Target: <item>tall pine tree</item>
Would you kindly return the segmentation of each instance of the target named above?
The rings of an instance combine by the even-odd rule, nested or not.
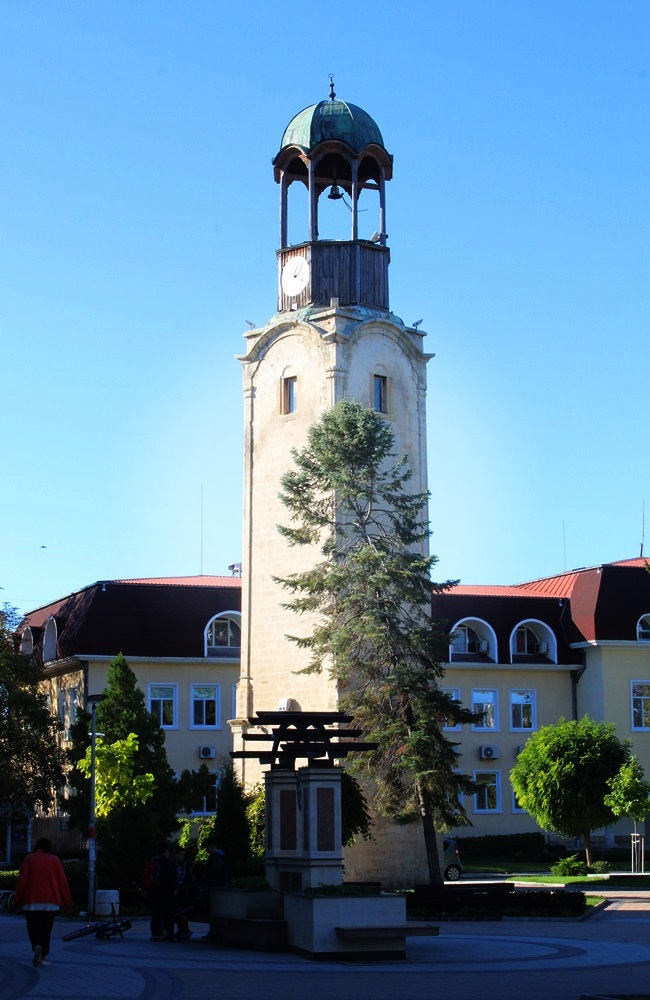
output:
[[[278,528],[289,544],[317,546],[322,557],[310,570],[278,579],[294,596],[286,606],[315,622],[311,636],[290,638],[311,655],[306,672],[327,670],[338,685],[341,708],[350,712],[368,739],[379,743],[364,764],[374,790],[374,805],[384,814],[404,818],[414,814],[421,818],[431,884],[442,881],[435,828],[468,824],[460,797],[475,790],[472,780],[458,772],[459,753],[442,731],[443,724],[475,723],[479,718],[439,688],[450,636],[430,615],[432,591],[441,592],[453,585],[431,583],[431,572],[437,558],[426,554],[429,528],[426,516],[427,494],[410,492],[412,473],[405,458],[395,457],[393,429],[381,414],[345,398],[310,428],[307,447],[293,453],[295,467],[283,475],[281,498],[291,516],[291,523]]]

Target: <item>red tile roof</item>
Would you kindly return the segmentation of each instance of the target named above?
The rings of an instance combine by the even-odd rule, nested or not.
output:
[[[579,575],[580,570],[553,577],[546,578],[519,585],[515,589],[520,593],[523,591],[528,594],[536,594],[540,596],[546,596],[562,598],[570,597]]]
[[[450,589],[449,593],[454,595],[477,596],[504,597],[511,597],[522,596],[521,591],[517,586],[483,585],[458,585]]]
[[[166,585],[179,586],[229,587],[241,587],[241,578],[233,575],[225,576],[216,576],[200,575],[198,576],[155,578],[144,578],[122,579],[99,582],[160,586]]]

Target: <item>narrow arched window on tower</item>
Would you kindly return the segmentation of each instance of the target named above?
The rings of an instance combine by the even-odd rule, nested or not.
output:
[[[283,379],[282,406],[282,413],[287,414],[296,412],[297,408],[297,376],[291,376]]]
[[[387,384],[387,376],[376,373],[373,377],[373,407],[377,412],[388,413]]]

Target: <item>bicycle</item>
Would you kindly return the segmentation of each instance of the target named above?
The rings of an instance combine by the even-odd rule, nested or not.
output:
[[[124,937],[124,932],[132,927],[131,921],[127,919],[119,919],[111,902],[111,915],[109,920],[94,922],[67,934],[63,936],[62,940],[66,942],[95,934],[95,937],[100,940],[108,940],[113,937],[119,935],[122,940]]]
[[[14,902],[14,896],[15,894],[13,890],[0,890],[0,912],[5,912],[12,913],[17,912]]]

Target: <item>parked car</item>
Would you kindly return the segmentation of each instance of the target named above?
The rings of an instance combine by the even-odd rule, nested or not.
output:
[[[452,881],[458,881],[463,873],[463,868],[456,839],[445,838],[443,841],[443,875],[445,880]]]

